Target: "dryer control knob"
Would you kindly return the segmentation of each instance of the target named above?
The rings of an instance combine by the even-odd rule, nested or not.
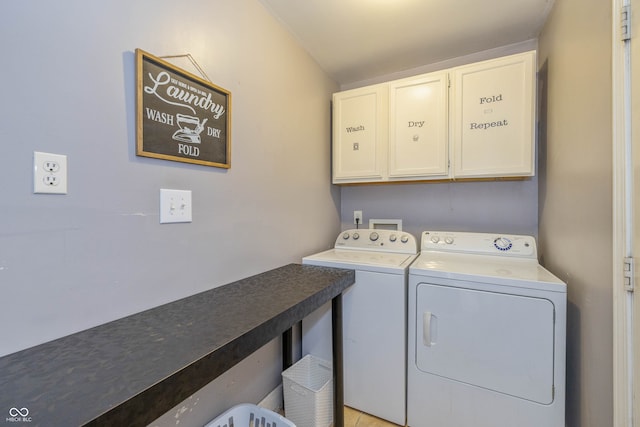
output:
[[[402,235],[401,240],[402,243],[407,243],[409,241],[409,237],[406,235]]]
[[[391,234],[389,238],[389,239],[391,242],[395,242],[397,240],[397,236],[395,234]]]
[[[346,233],[343,233],[342,238],[345,240],[349,239],[350,235],[348,232],[344,232]]]
[[[371,241],[377,241],[379,237],[379,234],[376,232],[372,232],[369,237]]]
[[[454,241],[454,239],[450,237],[448,237],[445,239],[445,243],[448,244],[452,244]]]
[[[437,236],[432,236],[430,240],[431,240],[432,243],[438,243],[440,240],[441,239]]]
[[[359,237],[359,233],[355,232],[353,235],[353,239],[356,240],[358,240],[360,236]]]
[[[499,237],[494,240],[494,245],[498,250],[503,251],[507,251],[511,249],[513,245],[512,244],[511,240],[505,237]]]

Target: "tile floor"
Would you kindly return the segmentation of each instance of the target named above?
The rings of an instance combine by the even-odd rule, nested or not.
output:
[[[349,407],[344,406],[344,427],[401,427],[395,424]],[[278,410],[279,413],[284,416],[285,415],[283,410]]]
[[[395,424],[387,421],[345,406],[344,411],[344,427],[399,427]]]

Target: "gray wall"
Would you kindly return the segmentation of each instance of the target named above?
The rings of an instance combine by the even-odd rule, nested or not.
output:
[[[83,1],[5,0],[0,17],[0,48],[2,52],[0,114],[1,163],[0,232],[0,356],[291,262],[330,245],[339,230],[339,189],[330,186],[330,99],[337,86],[256,0],[200,0]],[[215,84],[232,91],[232,168],[226,170],[135,156],[135,47],[159,56],[190,53]],[[238,401],[257,402],[279,383],[279,342],[274,342],[191,400],[190,411],[183,411],[181,425],[199,425]],[[67,154],[69,166],[69,195],[32,195],[32,151]],[[159,225],[158,209],[160,187],[193,190],[193,224]],[[175,425],[175,410],[164,422]],[[187,61],[177,64],[197,74]]]
[[[419,237],[423,230],[438,230],[491,232],[537,235],[537,177],[521,181],[431,183],[423,184],[401,184],[370,186],[351,186],[342,188],[342,229],[353,228],[353,210],[363,210],[363,222],[367,227],[370,218],[381,219],[403,219],[403,229]]]
[[[557,0],[539,40],[543,100],[541,111],[541,130],[539,225],[539,237],[544,264],[568,284],[567,396],[567,426],[572,427],[594,427],[611,426],[613,422],[612,299],[612,147],[611,3],[599,0]]]

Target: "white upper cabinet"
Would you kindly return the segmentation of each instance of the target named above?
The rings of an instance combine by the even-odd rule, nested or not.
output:
[[[535,175],[535,111],[536,53],[532,51],[385,83],[341,92],[333,94],[333,182],[337,184],[477,178],[526,177]]]
[[[384,84],[356,89],[333,94],[333,183],[368,182],[382,181],[386,173],[386,153],[388,137],[388,86]]]
[[[442,179],[448,177],[448,147],[447,114],[448,73],[433,73],[412,78],[394,81],[389,84],[389,136],[388,159],[388,180]]]
[[[456,68],[452,70],[452,107],[453,176],[462,178],[477,177],[534,176],[535,130],[535,83],[536,67],[535,52],[528,52]]]

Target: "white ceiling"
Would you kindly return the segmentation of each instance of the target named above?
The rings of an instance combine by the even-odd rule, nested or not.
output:
[[[553,0],[260,0],[263,5],[286,27],[328,74],[341,84],[356,82],[486,50],[521,42],[536,38],[553,4]]]

